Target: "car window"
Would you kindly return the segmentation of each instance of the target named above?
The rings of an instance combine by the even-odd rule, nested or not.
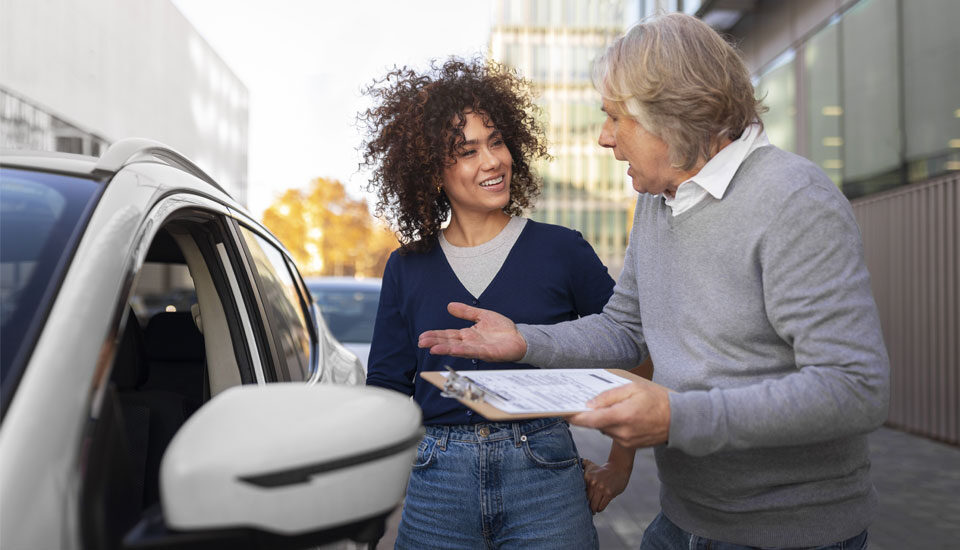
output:
[[[10,374],[20,368],[15,365],[25,349],[32,348],[34,337],[50,304],[54,289],[59,283],[66,260],[72,255],[81,230],[89,216],[90,207],[95,201],[102,186],[94,180],[40,172],[3,168],[0,172],[0,338],[4,344],[0,348],[0,383],[4,388],[4,402],[9,402]]]
[[[304,380],[310,377],[310,360],[311,340],[309,327],[298,290],[292,276],[286,267],[283,254],[269,242],[246,228],[240,228],[254,262],[261,283],[260,288],[264,304],[274,341],[282,364],[278,366],[278,376],[285,380]]]
[[[309,284],[310,290],[314,300],[319,306],[325,321],[336,339],[341,342],[356,343],[371,343],[379,299],[379,291],[375,289],[325,286],[321,284]]]
[[[197,303],[196,291],[188,267],[184,264],[174,264],[155,262],[146,262],[140,270],[136,291],[129,302],[141,325],[146,326],[150,319],[160,312],[190,312],[192,307]]]

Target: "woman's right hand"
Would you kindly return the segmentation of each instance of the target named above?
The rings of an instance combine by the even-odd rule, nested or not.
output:
[[[582,459],[585,471],[584,476],[586,484],[587,496],[593,514],[603,511],[612,500],[624,491],[629,481],[632,472],[632,468],[619,467],[609,462],[601,466],[585,458]]]
[[[523,358],[526,352],[526,343],[513,322],[508,318],[493,311],[473,307],[457,302],[451,302],[447,309],[453,316],[475,322],[472,326],[464,329],[432,330],[421,333],[418,343],[420,348],[429,348],[431,354],[482,359],[486,361],[504,362],[517,361]]]

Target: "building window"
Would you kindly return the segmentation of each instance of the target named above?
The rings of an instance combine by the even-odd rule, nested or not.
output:
[[[807,94],[806,120],[807,124],[807,154],[810,159],[819,165],[838,187],[842,184],[843,153],[843,127],[842,120],[843,112],[840,91],[839,24],[831,24],[809,40],[804,51],[804,65]]]
[[[760,78],[757,88],[759,94],[769,110],[763,117],[764,124],[766,133],[771,143],[787,151],[796,152],[796,96],[795,53],[790,50],[774,61],[771,68]]]
[[[897,169],[901,162],[900,96],[898,66],[898,22],[896,0],[865,0],[846,13],[842,22],[843,95],[844,145],[843,175],[845,192],[851,197],[879,190],[901,182]]]
[[[911,0],[903,9],[904,98],[906,131],[906,160],[910,165],[911,179],[926,179],[948,171],[960,169],[960,93],[957,88],[960,78],[960,41],[957,34],[957,23],[960,19],[960,3],[953,0]]]
[[[83,140],[81,137],[71,136],[58,136],[56,139],[56,151],[60,152],[78,154],[83,154]]]

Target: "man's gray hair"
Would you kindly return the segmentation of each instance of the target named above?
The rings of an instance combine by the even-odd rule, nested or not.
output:
[[[629,116],[668,143],[671,165],[680,170],[690,170],[715,154],[718,141],[724,138],[736,140],[750,124],[760,121],[759,114],[767,110],[756,97],[747,68],[735,48],[699,19],[678,12],[647,19],[635,25],[613,43],[593,64],[593,82],[600,93],[620,114]]]

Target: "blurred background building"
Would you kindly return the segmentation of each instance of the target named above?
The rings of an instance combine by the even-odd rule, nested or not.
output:
[[[627,0],[495,0],[490,39],[490,54],[492,58],[517,69],[520,74],[534,82],[538,90],[552,161],[540,163],[537,168],[543,179],[543,192],[531,215],[533,219],[567,226],[580,231],[615,277],[621,270],[636,195],[626,177],[626,168],[596,142],[605,116],[600,110],[600,100],[591,82],[591,63],[615,37],[621,34],[637,17],[636,2]]]
[[[149,137],[179,150],[217,180],[241,203],[247,203],[248,92],[243,83],[168,0],[83,0],[46,0],[40,1],[0,0],[0,148],[61,151],[99,156],[112,141],[127,137]]]

